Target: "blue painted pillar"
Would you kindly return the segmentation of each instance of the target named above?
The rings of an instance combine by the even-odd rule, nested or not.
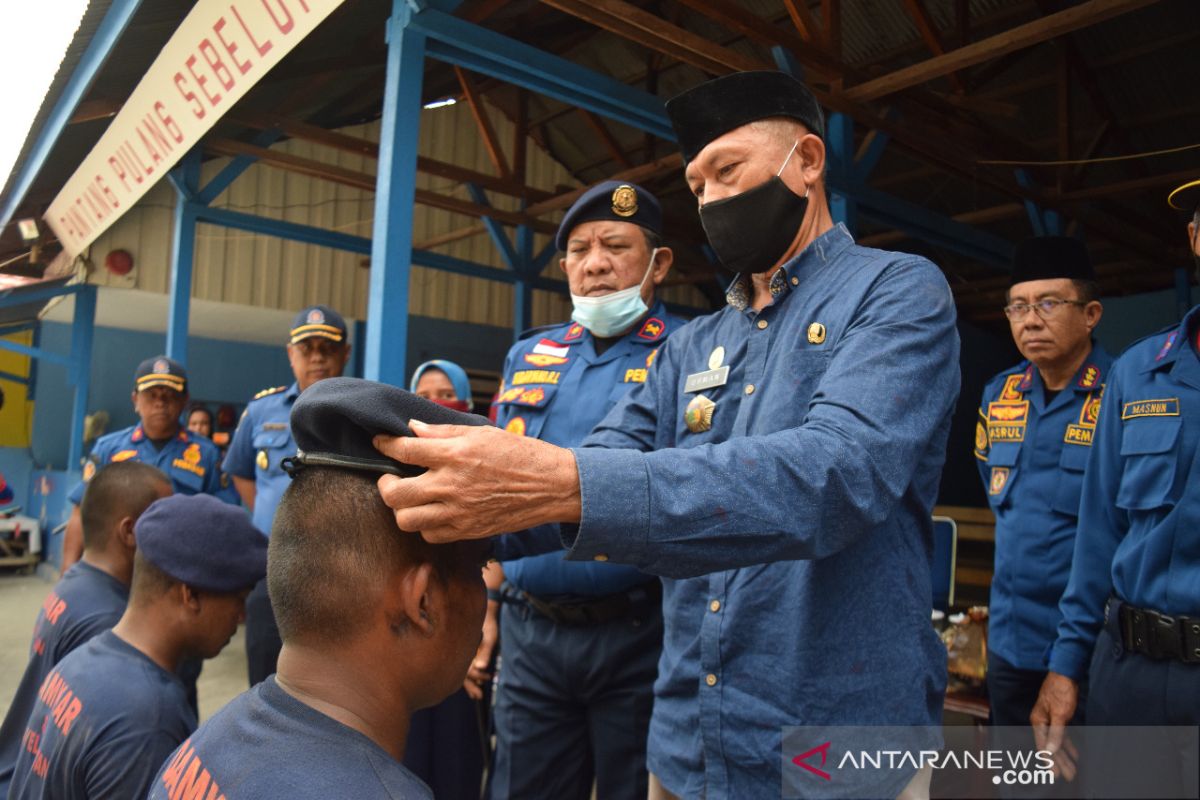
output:
[[[399,386],[406,385],[406,366],[409,290],[412,262],[412,229],[424,55],[425,36],[408,27],[413,11],[407,0],[393,0],[393,12],[387,24],[388,48],[373,231],[363,377]]]
[[[191,202],[182,196],[178,196],[173,218],[173,229],[171,253],[171,269],[168,293],[168,310],[166,348],[166,355],[184,365],[187,361],[188,330],[190,315],[190,299],[193,271],[197,218]]]
[[[74,394],[67,471],[79,470],[82,458],[84,424],[90,387],[90,378],[97,292],[95,286],[89,285],[76,292],[72,330],[71,357],[73,364],[71,371],[71,382],[74,387]]]
[[[526,330],[532,326],[532,288],[531,279],[535,277],[540,270],[533,255],[533,229],[527,225],[522,225],[517,228],[517,249],[518,259],[516,265],[517,279],[514,284],[514,341]]]
[[[826,128],[827,158],[828,162],[827,173],[830,179],[826,185],[831,186],[829,201],[831,214],[835,223],[844,223],[852,234],[856,232],[857,220],[857,207],[855,201],[849,196],[831,187],[847,187],[854,181],[854,124],[852,119],[841,113],[833,113],[828,116]]]
[[[170,278],[168,292],[168,312],[166,346],[166,355],[186,366],[188,334],[197,219],[195,196],[199,189],[200,165],[201,152],[195,147],[181,161],[178,167],[169,173],[169,177],[176,190],[176,202],[173,219]]]

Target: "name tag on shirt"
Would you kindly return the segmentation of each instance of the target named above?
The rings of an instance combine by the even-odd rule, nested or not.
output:
[[[724,385],[728,379],[730,367],[726,365],[718,368],[688,375],[685,382],[685,393],[695,392],[718,387]]]

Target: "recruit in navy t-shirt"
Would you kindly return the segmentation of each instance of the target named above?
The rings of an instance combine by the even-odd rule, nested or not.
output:
[[[72,651],[98,634],[113,627],[122,616],[128,600],[128,587],[100,569],[81,561],[69,568],[46,598],[35,624],[29,662],[0,730],[0,798],[6,797],[30,714],[34,707],[38,692],[50,670]]]
[[[39,691],[14,770],[9,800],[108,798],[143,798],[165,758],[196,729],[196,719],[188,704],[182,681],[109,630],[92,639],[52,669]]]
[[[237,697],[202,726],[168,758],[155,779],[148,800],[168,800],[181,797],[225,798],[229,800],[299,800],[337,798],[404,800],[433,800],[428,786],[365,735],[309,707],[284,691],[273,676]]]

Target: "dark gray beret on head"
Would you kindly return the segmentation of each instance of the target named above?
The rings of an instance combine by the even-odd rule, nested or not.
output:
[[[1042,236],[1028,239],[1018,244],[1015,251],[1010,285],[1030,281],[1063,278],[1075,280],[1095,281],[1095,275],[1085,244],[1076,238],[1063,236]]]
[[[188,496],[176,494],[158,500],[151,504],[135,523],[135,539],[141,555],[172,578],[195,588],[216,592],[233,592],[253,587],[266,574],[267,537],[254,526],[248,513],[243,509],[206,494]]]
[[[716,78],[678,95],[666,103],[666,109],[677,137],[684,160],[690,162],[709,143],[725,133],[752,122],[773,117],[789,117],[801,122],[815,135],[824,139],[824,117],[816,98],[804,84],[785,73],[776,71],[747,71]]]
[[[393,386],[361,379],[340,377],[320,380],[303,392],[293,406],[290,419],[291,429],[298,451],[294,458],[285,460],[285,468],[292,473],[306,466],[329,466],[410,477],[423,473],[425,469],[389,459],[375,448],[372,442],[375,435],[414,436],[408,422],[414,420],[432,424],[489,425],[486,418],[449,409]]]

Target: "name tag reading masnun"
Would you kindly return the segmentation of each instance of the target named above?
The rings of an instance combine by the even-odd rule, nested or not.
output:
[[[685,393],[695,392],[722,386],[727,382],[730,367],[726,365],[718,368],[688,375],[685,382]]]

